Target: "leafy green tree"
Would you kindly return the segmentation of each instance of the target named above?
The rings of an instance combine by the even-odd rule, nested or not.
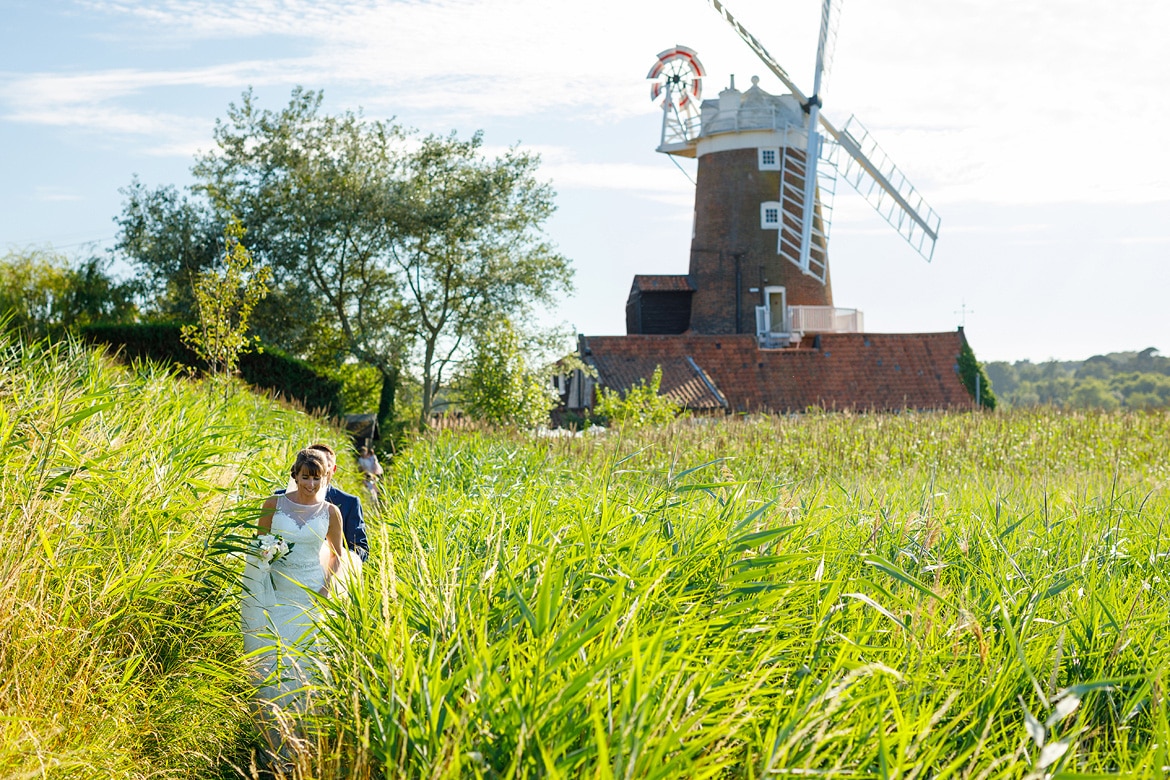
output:
[[[121,191],[125,199],[122,212],[116,219],[118,230],[115,250],[134,265],[138,273],[144,310],[154,318],[186,322],[195,319],[194,280],[200,273],[216,266],[219,261],[224,230],[231,217],[229,210],[215,209],[204,192],[193,189],[183,192],[170,185],[151,190],[136,179]],[[321,337],[328,332],[320,326],[320,300],[307,285],[287,280],[271,288],[268,296],[257,304],[250,319],[251,331],[263,341],[329,369],[340,365],[348,351]],[[248,228],[249,247],[254,256],[267,257],[254,249],[262,240],[261,231],[254,226]]]
[[[473,418],[498,426],[537,427],[547,424],[550,411],[558,400],[552,388],[549,372],[533,368],[526,356],[527,351],[520,334],[510,321],[502,320],[482,330],[476,337],[468,369],[459,376],[456,385],[462,405]]]
[[[1096,355],[1084,361],[1075,371],[1075,376],[1078,380],[1092,377],[1104,380],[1108,380],[1116,371],[1116,365],[1113,360],[1106,356],[1102,355]]]
[[[1126,397],[1124,400],[1125,407],[1131,409],[1150,410],[1164,408],[1167,404],[1165,399],[1154,393],[1136,392]]]
[[[252,342],[247,335],[249,318],[258,301],[267,296],[271,270],[266,267],[253,268],[253,258],[241,241],[245,232],[241,222],[233,219],[225,230],[221,268],[202,271],[193,279],[193,294],[197,323],[182,326],[182,339],[208,366],[211,373],[225,377],[236,371],[240,355]]]
[[[1012,393],[1020,381],[1017,369],[1010,363],[1002,361],[993,361],[984,364],[985,371],[998,398],[1005,398]]]
[[[1083,361],[1046,361],[1037,365],[1025,360],[1013,363],[995,362],[986,364],[988,376],[993,380],[998,399],[1011,406],[1034,406],[1042,404],[1075,407],[1113,408],[1113,399],[1126,408],[1145,409],[1170,407],[1170,358],[1159,356],[1153,347],[1135,352],[1116,352],[1093,356]],[[1083,385],[1092,378],[1106,386],[1110,398],[1106,398],[1098,384]]]
[[[132,282],[118,281],[107,272],[108,261],[95,256],[76,263],[62,254],[45,249],[10,251],[0,258],[0,317],[8,316],[8,327],[32,338],[58,335],[66,330],[102,321],[121,321],[132,319],[136,314],[135,294],[138,287]]]
[[[383,378],[378,414],[386,428],[403,371],[416,370],[421,386],[417,423],[425,425],[450,364],[465,354],[477,330],[497,318],[523,316],[534,304],[547,302],[570,285],[570,264],[542,238],[542,225],[553,211],[551,188],[535,179],[538,157],[513,150],[493,159],[484,154],[479,133],[464,141],[452,136],[415,138],[394,123],[367,120],[359,114],[327,115],[320,110],[321,94],[297,88],[284,110],[259,110],[250,92],[216,125],[214,150],[198,158],[193,169],[197,183],[191,192],[215,214],[237,213],[248,227],[250,250],[274,269],[274,296],[288,302],[320,336],[297,345],[261,329],[264,339],[318,362],[325,360],[338,367],[351,357],[377,370]],[[180,254],[196,244],[198,210],[172,193],[133,191],[123,219],[123,250],[163,278],[202,262],[200,253]],[[176,216],[177,237],[150,239],[171,229],[164,217],[168,207]],[[174,259],[178,255],[192,259],[185,267]]]
[[[146,296],[144,303],[151,314],[157,317],[189,320],[195,316],[194,282],[199,273],[215,266],[219,258],[224,222],[203,199],[182,193],[172,185],[150,190],[135,176],[128,186],[120,190],[124,198],[123,211],[115,220],[118,229],[115,248],[136,265]]]
[[[403,291],[401,326],[418,348],[422,390],[419,426],[425,425],[436,393],[442,387],[444,371],[459,353],[460,347],[491,322],[523,314],[533,303],[551,303],[558,292],[571,290],[571,270],[567,260],[542,238],[539,228],[554,210],[552,188],[536,179],[539,157],[513,149],[493,160],[482,156],[482,136],[477,132],[469,141],[429,135],[404,161],[405,172],[393,202],[394,237],[388,254]]]
[[[1101,379],[1090,377],[1078,383],[1069,396],[1069,405],[1075,408],[1113,410],[1119,408],[1120,402],[1118,398]]]
[[[1070,375],[1058,375],[1032,380],[1022,381],[1013,393],[1010,400],[1014,406],[1029,406],[1044,405],[1063,406],[1067,404],[1070,397],[1077,384],[1076,380]]]
[[[402,368],[406,364],[410,345],[398,327],[401,309],[398,280],[384,268],[392,224],[386,218],[401,150],[402,130],[389,122],[371,122],[352,112],[333,117],[320,112],[321,94],[297,89],[287,107],[278,112],[260,110],[249,91],[238,105],[229,106],[227,121],[216,122],[216,149],[198,158],[194,170],[199,188],[218,209],[242,214],[254,236],[253,250],[268,260],[277,274],[276,285],[288,300],[306,304],[298,308],[319,336],[300,351],[316,363],[341,367],[350,356],[377,370],[381,378],[378,416],[382,429],[389,429]]]
[[[1111,377],[1108,383],[1110,390],[1122,399],[1125,406],[1129,408],[1149,409],[1170,406],[1170,376],[1157,373],[1143,373],[1134,371],[1115,375]]]
[[[662,375],[661,366],[657,366],[649,381],[643,380],[630,387],[624,395],[613,389],[604,387],[599,388],[598,397],[593,410],[595,415],[606,418],[611,425],[634,427],[639,427],[665,424],[679,415],[682,409],[681,405],[666,396],[660,394]]]

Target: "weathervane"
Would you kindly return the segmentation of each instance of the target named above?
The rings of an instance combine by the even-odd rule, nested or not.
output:
[[[976,313],[974,310],[967,307],[964,299],[959,310],[955,310],[953,313],[961,315],[961,323],[960,327],[965,327],[965,319],[967,314],[972,314]]]

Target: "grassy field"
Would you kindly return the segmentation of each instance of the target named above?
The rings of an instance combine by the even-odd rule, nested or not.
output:
[[[1170,417],[1162,414],[1031,412],[996,415],[836,415],[684,422],[667,429],[568,440],[481,434],[440,435],[419,441],[388,468],[384,506],[370,519],[373,553],[362,585],[334,603],[323,625],[332,677],[318,694],[317,737],[291,774],[307,777],[809,777],[865,778],[1164,777],[1170,770],[1166,685],[1170,608],[1163,534],[1170,508]],[[235,628],[233,579],[204,547],[277,481],[294,446],[332,434],[298,414],[240,393],[226,401],[151,371],[119,372],[82,352],[46,357],[11,352],[0,388],[3,452],[0,589],[0,776],[233,777],[255,743]]]
[[[67,345],[24,349],[0,343],[0,651],[0,777],[144,778],[149,777],[238,777],[231,764],[246,764],[254,735],[247,709],[247,681],[241,664],[235,599],[223,577],[221,561],[207,554],[207,544],[247,505],[236,497],[261,495],[286,480],[282,473],[294,448],[317,438],[340,442],[342,437],[307,416],[241,391],[226,397],[152,368],[122,369],[88,351]]]

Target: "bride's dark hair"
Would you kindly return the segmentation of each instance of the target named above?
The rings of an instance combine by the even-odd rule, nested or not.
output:
[[[303,469],[308,476],[319,477],[325,476],[328,470],[328,465],[324,454],[319,450],[308,448],[298,451],[290,473],[294,479]]]

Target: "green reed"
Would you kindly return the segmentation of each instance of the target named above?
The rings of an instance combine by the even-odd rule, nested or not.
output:
[[[420,439],[387,469],[383,506],[369,512],[373,551],[362,582],[329,603],[322,626],[330,676],[315,693],[307,749],[284,775],[299,777],[954,777],[1164,777],[1170,733],[1165,700],[1170,591],[1166,576],[1170,418],[1163,414],[1072,414],[1041,410],[996,414],[821,415],[681,422],[668,428],[571,440],[473,432]],[[5,347],[0,378],[0,544],[0,777],[247,777],[256,742],[237,629],[236,559],[210,553],[277,483],[294,449],[312,439],[343,439],[301,414],[240,391],[226,399],[155,368],[120,369],[84,350],[65,346]]]
[[[248,685],[241,665],[235,597],[223,588],[221,562],[208,556],[207,546],[220,524],[254,502],[237,503],[235,496],[261,496],[276,482],[292,447],[318,437],[337,439],[336,434],[300,413],[241,391],[226,398],[150,365],[123,368],[73,343],[20,345],[5,342],[0,359],[0,634],[0,777],[180,777],[235,776],[230,764],[244,764],[254,734],[247,708]]]
[[[1167,416],[1032,412],[1007,415],[833,415],[691,423],[629,437],[538,441],[487,435],[436,436],[395,462],[366,585],[350,594],[329,623],[339,698],[351,702],[337,726],[358,749],[396,776],[464,777],[759,777],[815,774],[836,777],[1010,777],[1112,773],[1160,777],[1170,736],[1162,692],[1166,651],[1159,640],[1170,626],[1162,528],[1167,515]]]

